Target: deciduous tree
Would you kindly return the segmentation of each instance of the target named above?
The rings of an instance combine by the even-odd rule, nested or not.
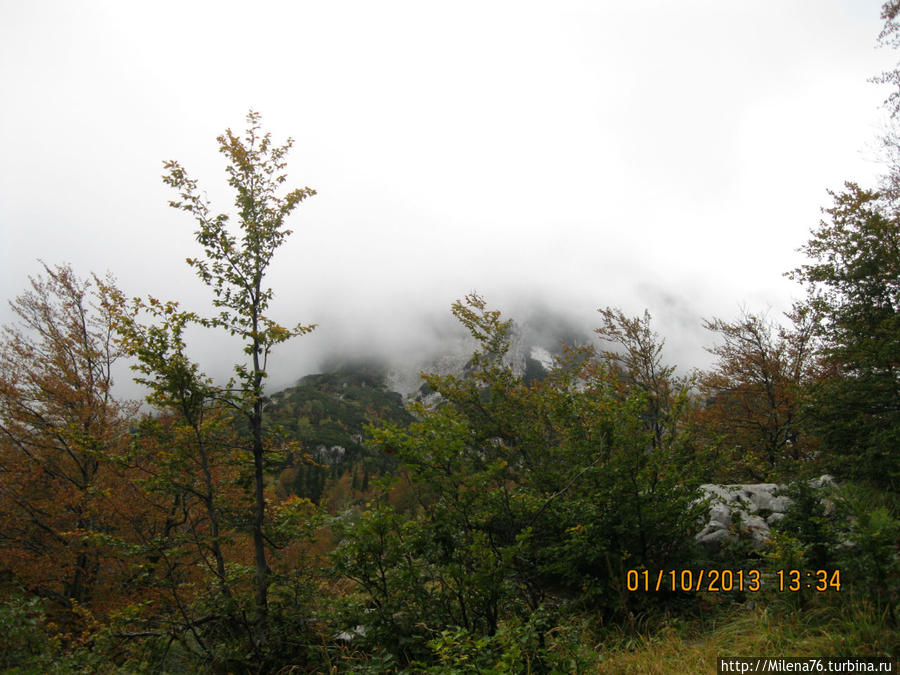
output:
[[[789,275],[806,284],[810,295],[807,304],[822,316],[818,328],[823,343],[824,363],[827,373],[812,391],[810,418],[823,443],[824,449],[843,473],[869,479],[896,490],[900,485],[900,298],[900,217],[892,204],[877,193],[847,182],[844,192],[832,193],[834,205],[824,211],[827,215],[802,249],[810,260]]]
[[[42,275],[30,279],[31,288],[9,304],[20,324],[4,327],[0,344],[0,566],[31,591],[71,608],[74,603],[91,605],[98,587],[109,593],[115,585],[108,551],[102,544],[102,538],[116,532],[117,517],[108,498],[118,481],[116,460],[127,445],[127,421],[134,408],[113,397],[113,365],[122,353],[113,339],[108,291],[112,281],[80,280],[69,266],[45,267]]]
[[[550,626],[570,597],[608,617],[632,608],[642,599],[623,591],[624,566],[666,566],[685,560],[698,510],[677,437],[649,453],[652,434],[643,417],[648,399],[643,391],[621,392],[585,351],[574,353],[545,379],[528,383],[504,362],[511,325],[474,294],[453,306],[453,312],[480,344],[463,376],[430,374],[424,379],[442,398],[434,408],[418,407],[418,420],[405,429],[391,427],[375,432],[376,442],[396,457],[414,503],[406,511],[380,501],[354,525],[340,525],[344,537],[334,554],[335,570],[358,584],[366,603],[353,621],[368,628],[362,643],[393,650],[405,659],[425,658],[424,644],[444,630],[460,628],[470,636],[494,636],[507,621]],[[548,637],[543,628],[537,628],[535,641],[510,657],[513,670],[544,672],[553,668],[536,653]]]
[[[220,390],[220,395],[234,406],[246,420],[253,466],[253,517],[251,525],[256,579],[255,618],[257,642],[266,642],[270,573],[264,529],[266,517],[265,477],[267,450],[263,424],[264,382],[272,349],[291,338],[309,332],[313,327],[299,324],[292,328],[279,325],[267,314],[274,291],[265,285],[265,277],[276,251],[290,233],[284,222],[300,202],[316,193],[307,186],[282,193],[281,186],[286,181],[285,158],[292,145],[290,138],[281,146],[273,144],[270,133],[261,133],[260,115],[251,111],[247,116],[248,129],[242,138],[228,130],[218,138],[219,150],[227,159],[228,184],[234,189],[238,222],[237,233],[230,226],[230,217],[225,214],[213,214],[209,203],[198,191],[197,182],[191,178],[177,161],[166,162],[164,179],[179,195],[169,205],[188,212],[197,222],[196,238],[203,248],[203,258],[189,258],[188,263],[213,291],[213,303],[219,314],[201,321],[207,326],[221,328],[243,340],[245,358],[235,365],[236,380]]]
[[[238,486],[240,457],[233,416],[213,384],[187,356],[183,330],[198,318],[179,309],[177,303],[134,299],[129,304],[121,293],[111,288],[115,328],[122,347],[134,360],[132,368],[139,373],[135,380],[150,389],[146,399],[154,408],[134,425],[132,445],[125,459],[153,519],[134,523],[135,538],[139,545],[131,549],[132,557],[145,561],[141,566],[141,582],[159,589],[149,610],[140,617],[140,634],[181,637],[189,634],[193,639],[183,647],[190,652],[199,648],[206,658],[214,661],[218,650],[213,642],[228,634],[252,634],[233,586],[241,586],[239,578],[228,572],[227,563],[244,562],[241,555],[226,555],[248,541],[237,532],[245,519],[233,517],[250,506]]]
[[[803,387],[814,379],[817,360],[815,345],[816,314],[809,308],[797,307],[789,316],[793,323],[790,327],[778,326],[764,316],[744,312],[738,320],[730,322],[717,318],[705,322],[705,327],[720,336],[722,343],[708,349],[717,359],[713,369],[701,375],[699,381],[702,401],[696,414],[698,429],[708,445],[717,448],[721,472],[717,478],[727,480],[763,480],[779,478],[798,469],[801,462],[809,459],[816,446],[803,431]]]
[[[653,448],[661,448],[672,431],[670,422],[681,413],[685,401],[688,382],[675,376],[675,367],[665,364],[661,358],[665,341],[651,328],[652,317],[646,309],[641,317],[630,317],[618,308],[605,307],[598,310],[602,318],[602,324],[594,331],[605,342],[616,345],[616,349],[602,349],[599,353],[602,361],[607,367],[607,373],[615,378],[617,386],[624,392],[641,394],[647,403],[644,418],[651,433],[651,444]]]

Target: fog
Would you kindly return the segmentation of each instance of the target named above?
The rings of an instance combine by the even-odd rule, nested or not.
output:
[[[343,353],[412,361],[461,333],[449,314],[452,301],[476,290],[494,307],[523,322],[566,323],[574,334],[591,334],[598,306],[615,305],[634,315],[648,308],[667,343],[667,359],[685,369],[707,365],[702,317],[736,317],[740,307],[779,315],[803,292],[781,275],[802,262],[797,252],[828,202],[828,191],[851,179],[867,185],[877,181],[886,89],[867,80],[894,65],[895,53],[875,47],[881,2],[867,0],[627,2],[343,2],[175,3],[65,2],[61,0],[0,5],[0,71],[5,103],[0,109],[0,228],[4,241],[0,279],[4,299],[16,297],[41,265],[70,262],[80,274],[113,272],[126,294],[175,299],[201,313],[209,311],[210,294],[183,261],[200,253],[188,215],[166,207],[171,195],[160,179],[163,159],[179,159],[221,211],[231,204],[215,139],[226,127],[242,131],[247,109],[258,110],[277,141],[294,137],[288,183],[318,190],[291,218],[294,234],[279,252],[268,277],[276,293],[271,316],[284,324],[317,323],[319,328],[274,353],[269,387],[288,385]],[[225,378],[240,350],[228,340],[198,328],[191,351],[210,374]]]

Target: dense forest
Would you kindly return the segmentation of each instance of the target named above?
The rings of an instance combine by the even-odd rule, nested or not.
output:
[[[176,301],[127,297],[111,278],[78,278],[67,264],[46,265],[11,306],[19,321],[4,328],[0,346],[0,667],[10,672],[459,673],[712,673],[717,655],[898,656],[900,641],[900,177],[896,139],[885,138],[892,162],[880,186],[846,185],[832,195],[802,251],[804,263],[786,272],[806,293],[783,319],[757,313],[706,320],[714,366],[684,376],[668,363],[650,313],[632,316],[613,306],[598,310],[595,346],[563,345],[549,372],[520,372],[506,359],[513,323],[474,292],[450,308],[477,346],[460,373],[422,373],[428,401],[402,400],[377,369],[352,368],[306,377],[287,391],[266,392],[275,347],[315,328],[280,325],[270,318],[266,272],[287,235],[287,218],[315,190],[283,190],[290,140],[278,146],[252,111],[243,136],[227,131],[217,139],[235,197],[233,217],[216,213],[180,163],[166,162],[164,180],[176,194],[170,205],[193,217],[200,251],[187,262],[211,291],[213,313],[184,309]],[[788,505],[764,544],[735,516],[726,543],[711,548],[697,540],[713,503],[702,485],[777,483]],[[187,336],[196,325],[239,338],[231,380],[215,381],[191,357]],[[112,377],[116,363],[126,361],[148,393],[144,403],[117,399]],[[884,6],[885,42],[896,40],[899,3]]]

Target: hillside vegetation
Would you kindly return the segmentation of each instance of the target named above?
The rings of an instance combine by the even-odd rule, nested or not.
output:
[[[177,195],[171,205],[192,217],[201,253],[187,261],[211,292],[212,309],[203,314],[157,298],[127,298],[111,278],[78,278],[67,265],[48,266],[11,305],[18,319],[0,338],[0,668],[8,672],[454,673],[711,673],[717,656],[897,656],[900,586],[900,229],[895,171],[877,190],[850,183],[834,194],[803,250],[805,262],[789,273],[807,293],[783,319],[755,313],[706,320],[714,363],[706,372],[678,375],[648,312],[632,317],[615,306],[598,309],[595,346],[561,345],[550,369],[526,350],[511,360],[513,322],[475,292],[453,303],[450,311],[473,339],[473,354],[458,371],[423,373],[419,396],[404,400],[373,366],[311,375],[277,394],[264,387],[279,345],[309,333],[315,325],[281,326],[269,316],[268,266],[287,236],[286,219],[315,190],[282,188],[291,140],[277,147],[252,111],[243,137],[228,130],[218,138],[234,197],[233,216],[213,213],[196,182],[178,162],[167,162],[165,181]],[[712,545],[697,542],[712,507],[702,483],[784,484],[785,511],[753,514],[772,524],[769,538],[754,536],[751,517],[731,512],[728,535]],[[214,380],[191,358],[187,335],[198,325],[239,339],[230,380]],[[127,359],[148,393],[145,405],[116,399],[112,376],[117,361]],[[900,6],[885,4],[889,38]]]

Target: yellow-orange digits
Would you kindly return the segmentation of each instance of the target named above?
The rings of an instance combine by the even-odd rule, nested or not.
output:
[[[659,570],[655,571],[631,569],[626,572],[626,587],[629,592],[643,591],[648,592],[658,592],[662,590],[674,592],[722,592],[741,591],[758,592],[761,588],[761,572],[755,569],[747,570],[740,569],[736,570],[701,569],[697,570],[685,569]],[[830,580],[825,572],[816,587],[835,586],[835,581]]]

